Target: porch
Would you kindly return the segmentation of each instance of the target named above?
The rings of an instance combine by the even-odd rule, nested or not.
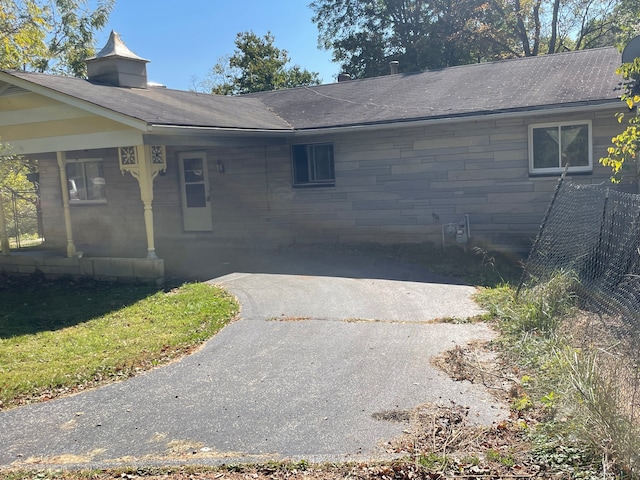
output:
[[[25,249],[23,250],[13,250],[10,255],[0,256],[0,274],[9,275],[31,275],[40,273],[49,278],[70,277],[76,279],[85,277],[101,281],[133,282],[162,284],[164,280],[164,260],[156,258],[85,257],[78,255],[69,258],[62,252],[44,249]]]

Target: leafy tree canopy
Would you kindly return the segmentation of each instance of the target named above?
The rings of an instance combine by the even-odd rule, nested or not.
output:
[[[640,119],[637,110],[640,105],[640,58],[636,58],[633,62],[624,64],[615,72],[622,76],[625,82],[625,91],[621,98],[626,108],[626,112],[621,112],[616,115],[620,123],[626,123],[626,126],[622,132],[612,138],[612,145],[608,149],[608,155],[599,160],[602,164],[611,168],[613,174],[611,180],[615,183],[619,182],[623,174],[623,168],[633,162],[637,161],[640,150]]]
[[[310,85],[316,85],[320,83],[317,73],[308,71],[296,65],[289,67],[290,59],[287,51],[274,46],[275,37],[269,32],[261,38],[252,31],[237,33],[235,42],[236,48],[233,55],[219,60],[204,80],[196,85],[197,90],[208,91],[215,94],[233,95]]]
[[[389,73],[389,60],[399,60],[401,71],[415,71],[510,57],[529,56],[612,44],[628,30],[637,27],[640,4],[635,0],[313,0],[310,6],[314,13],[313,20],[319,31],[319,47],[332,51],[334,61],[341,63],[344,70],[359,77],[369,77]]]
[[[35,169],[34,165],[30,161],[12,153],[11,147],[6,144],[0,143],[0,190],[11,191],[17,191],[29,189],[33,187],[27,179],[26,175]]]
[[[86,75],[85,59],[94,54],[94,33],[106,25],[115,0],[97,0],[95,9],[90,9],[89,0],[0,0],[0,68],[17,69],[64,74],[82,77]]]

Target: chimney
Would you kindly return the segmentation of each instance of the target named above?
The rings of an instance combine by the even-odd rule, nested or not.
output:
[[[350,74],[346,73],[340,73],[338,76],[338,82],[343,82],[352,80],[352,78]]]
[[[149,61],[138,56],[129,50],[116,32],[112,31],[106,44],[102,50],[94,57],[87,59],[87,68],[88,80],[95,83],[113,86],[133,88],[147,88],[147,78],[146,65]]]
[[[393,75],[398,74],[399,65],[399,61],[394,61],[396,60],[389,62],[390,70],[390,74]]]

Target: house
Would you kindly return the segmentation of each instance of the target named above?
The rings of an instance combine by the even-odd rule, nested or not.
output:
[[[147,84],[146,60],[132,53],[113,31],[105,48],[88,62],[88,80],[19,71],[0,71],[0,141],[11,145],[13,152],[38,160],[43,221],[47,246],[61,250],[84,273],[97,275],[113,267],[97,265],[118,258],[133,277],[144,271],[153,276],[171,270],[189,244],[264,246],[299,243],[396,242],[474,242],[496,249],[526,251],[537,232],[564,164],[569,160],[569,175],[574,182],[607,183],[611,173],[597,162],[620,127],[613,114],[620,110],[621,79],[614,72],[622,61],[616,48],[603,48],[442,69],[230,97],[174,90]],[[635,193],[635,182],[621,187]]]

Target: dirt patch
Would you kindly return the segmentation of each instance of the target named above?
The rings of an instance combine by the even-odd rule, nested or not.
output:
[[[311,320],[311,318],[310,317],[302,316],[285,316],[283,313],[281,316],[277,317],[272,317],[267,319],[269,321],[292,322],[305,321]]]

